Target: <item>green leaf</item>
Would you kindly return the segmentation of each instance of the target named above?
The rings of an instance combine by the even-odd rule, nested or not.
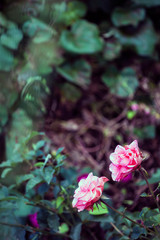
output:
[[[17,162],[22,162],[25,160],[21,157],[20,153],[23,152],[24,155],[24,149],[26,149],[26,145],[22,147],[22,144],[23,142],[32,130],[32,121],[27,115],[25,111],[21,109],[17,109],[12,115],[12,121],[10,125],[10,130],[8,135],[7,136],[7,145],[6,143],[7,149],[7,159],[11,159],[9,160],[14,164],[12,165],[19,163]],[[18,143],[21,143],[21,147],[19,144],[15,144],[15,139],[17,139]]]
[[[150,209],[146,207],[144,208],[143,208],[140,214],[140,216],[142,219],[144,223],[144,225],[149,226],[153,226],[154,223],[155,226],[159,225],[160,217],[160,215],[158,209]]]
[[[98,29],[96,25],[88,22],[84,20],[79,20],[72,25],[71,31],[65,30],[62,33],[60,39],[60,43],[63,48],[68,51],[73,53],[80,54],[90,54],[98,52],[102,50],[103,44],[103,40],[99,37],[99,33]]]
[[[33,165],[36,167],[43,167],[44,163],[45,162],[38,162]]]
[[[1,35],[0,42],[3,46],[7,46],[6,47],[14,50],[18,48],[19,44],[23,37],[23,35],[21,31],[22,30],[20,30],[17,28],[10,28],[12,29],[8,29],[7,32],[6,32]]]
[[[152,7],[160,6],[160,1],[158,0],[151,0],[153,1],[149,0],[132,0],[133,3],[137,6]]]
[[[54,4],[53,5],[53,17],[54,17],[56,22],[65,24],[66,26],[70,25],[77,20],[85,15],[86,11],[86,7],[84,3],[79,1],[72,1],[68,2],[68,4],[65,2]]]
[[[146,193],[145,192],[140,195],[142,197],[151,197]]]
[[[141,235],[142,233],[143,235],[146,230],[138,226],[134,226],[133,229],[133,231],[131,235],[131,239],[138,239]]]
[[[148,20],[143,26],[136,34],[132,35],[126,35],[121,32],[118,30],[114,30],[114,35],[124,47],[129,47],[127,48],[135,49],[136,53],[140,55],[141,56],[152,56],[153,52],[154,52],[155,46],[158,41],[158,37],[153,27],[152,22]]]
[[[111,92],[112,93],[120,97],[127,97],[131,96],[135,93],[136,89],[138,86],[139,85],[135,70],[129,67],[124,68],[119,74],[118,70],[113,66],[111,66],[105,73],[102,77],[103,82],[108,86]]]
[[[105,43],[104,52],[104,59],[109,60],[107,61],[111,61],[119,57],[120,54],[122,49],[122,45],[117,41],[108,41]]]
[[[56,208],[58,209],[64,201],[64,197],[59,196],[56,200]]]
[[[61,153],[64,149],[64,147],[62,147],[58,148],[58,150],[56,152],[56,156]]]
[[[44,168],[43,172],[44,171],[43,177],[45,181],[46,181],[49,185],[53,177],[53,175],[55,171],[55,168],[54,170],[52,166],[47,166],[49,167]]]
[[[1,43],[0,44],[0,70],[7,71],[11,70],[12,66],[13,68],[14,63],[14,59],[13,55],[10,51],[3,47]]]
[[[26,230],[19,228],[14,227],[6,226],[1,225],[0,230],[0,232],[1,240],[7,240],[5,239],[13,240],[17,239],[24,240],[26,239]],[[9,223],[13,224],[17,224],[17,220],[11,222],[9,216],[7,219],[7,224],[9,220]],[[21,224],[23,224],[22,222]],[[6,220],[6,217],[5,218]]]
[[[2,173],[1,176],[1,178],[5,178],[8,173],[13,169],[11,168],[5,168]]]
[[[51,154],[48,154],[45,159],[43,166],[42,170],[46,165],[47,163],[52,157]]]
[[[144,127],[138,128],[134,128],[133,133],[137,136],[139,137],[137,138],[144,139],[154,139],[156,134],[156,130],[154,125],[149,125]]]
[[[59,227],[59,232],[62,234],[67,233],[69,230],[69,228],[67,224],[66,223],[62,223]]]
[[[31,212],[33,208],[34,207],[27,204],[25,203],[27,202],[26,198],[20,197],[18,197],[17,200],[17,206],[18,206],[16,210],[15,211],[15,216],[22,217],[27,217]]]
[[[34,137],[38,136],[41,136],[45,134],[43,132],[31,131],[31,134],[30,132],[26,138],[25,137],[24,144],[27,145]],[[40,142],[38,141],[36,145]]]
[[[39,115],[45,113],[46,110],[45,107],[44,101],[46,100],[47,96],[49,93],[49,89],[47,85],[47,83],[45,79],[40,77],[41,76],[35,76],[27,79],[27,82],[22,91],[21,96],[24,107],[27,112],[29,112],[29,114],[35,116],[35,114]]]
[[[70,81],[80,86],[85,87],[90,84],[91,71],[91,67],[88,62],[82,59],[83,60],[78,60],[74,63],[72,64],[68,64],[68,63],[63,65],[62,67],[58,67],[57,70],[59,74],[60,74],[69,81]]]
[[[21,96],[25,101],[36,101],[37,95],[39,95],[41,92],[41,90],[46,91],[44,92],[49,93],[49,90],[46,83],[46,80],[42,78],[39,76],[33,76],[35,77],[31,77],[27,79],[27,82],[22,91]]]
[[[43,180],[41,176],[36,176],[32,178],[27,182],[26,187],[26,192],[27,192],[32,189],[38,184],[42,182]]]
[[[50,228],[55,231],[58,231],[59,225],[59,218],[57,214],[49,214],[47,218],[47,221]]]
[[[82,223],[79,223],[73,227],[71,231],[71,235],[70,235],[73,240],[80,240],[81,235]]]
[[[120,240],[129,240],[130,238],[126,236],[124,236],[119,239]]]
[[[160,224],[160,214],[156,214],[158,215],[153,216],[154,224],[156,226]]]
[[[112,215],[106,214],[105,216],[103,215],[92,215],[87,212],[89,211],[82,211],[84,212],[80,212],[79,215],[83,223],[84,222],[88,221],[97,222],[101,222],[105,223],[104,222],[108,223],[110,222],[114,222],[114,219],[110,216]]]
[[[4,15],[0,12],[0,27],[5,27],[6,29],[8,22]]]
[[[89,214],[94,215],[102,215],[108,213],[108,209],[106,205],[103,203],[100,204],[102,205],[98,204],[96,205],[95,203],[93,206],[93,211],[91,210],[90,209]]]
[[[28,63],[25,67],[25,72],[27,71],[31,71],[31,70],[38,74],[48,74],[52,72],[54,66],[56,66],[62,63],[63,62],[62,53],[62,52],[56,40],[57,39],[50,39],[52,40],[46,42],[42,42],[38,44],[31,42],[32,43],[28,44],[28,48],[26,52],[26,56]]]
[[[17,176],[16,178],[16,182],[18,185],[25,181],[26,181],[34,177],[33,174],[24,174],[26,175]]]
[[[7,122],[8,118],[8,112],[7,107],[0,104],[0,126],[4,126]]]
[[[148,179],[148,181],[150,184],[159,183],[160,181],[160,177],[159,179],[160,173],[160,169],[156,169],[158,170],[153,174],[151,178]],[[137,185],[141,186],[146,184],[145,180],[143,180],[141,181],[136,183],[136,185]]]
[[[111,17],[113,24],[117,27],[121,26],[132,25],[136,27],[140,21],[144,20],[145,16],[145,10],[141,8],[135,9],[127,9],[121,8],[119,7],[114,10]]]
[[[0,199],[3,199],[9,195],[9,189],[6,187],[1,185],[0,188]]]
[[[62,96],[69,101],[73,102],[74,103],[79,100],[82,94],[81,93],[80,89],[77,89],[79,88],[69,83],[65,83],[63,84],[62,84],[61,88]]]
[[[11,200],[16,201],[18,198],[15,196],[7,196],[9,197],[1,198],[0,197],[0,201],[13,201]]]
[[[127,112],[127,117],[129,120],[133,119],[136,114],[136,112],[135,111],[131,111],[131,110]]]
[[[39,141],[35,144],[33,148],[34,148],[35,152],[36,151],[44,147],[46,142],[45,140],[41,140]]]
[[[42,43],[47,41],[51,39],[53,35],[57,34],[56,33],[54,29],[48,25],[41,21],[35,18],[31,18],[31,19],[24,23],[23,28],[24,33],[25,33],[30,37],[34,37],[33,40],[34,43]]]

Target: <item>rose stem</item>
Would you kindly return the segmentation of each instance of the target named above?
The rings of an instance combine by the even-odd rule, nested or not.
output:
[[[152,196],[160,212],[160,206],[157,200],[156,199],[156,198],[152,189],[148,181],[146,173],[143,169],[144,168],[139,168],[139,172],[141,173],[145,180],[149,189]]]
[[[122,212],[118,211],[118,210],[111,206],[103,200],[101,198],[100,201],[106,205],[108,207],[120,215],[124,218],[128,219],[130,221],[135,224],[141,226],[139,227],[145,228],[145,229],[150,231],[150,232],[154,233],[154,232],[143,225],[135,221],[128,217]]]

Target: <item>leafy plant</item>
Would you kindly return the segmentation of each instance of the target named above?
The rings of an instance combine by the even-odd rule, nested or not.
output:
[[[110,88],[111,93],[121,97],[125,97],[132,96],[138,86],[138,81],[134,69],[127,67],[129,68],[125,68],[119,73],[117,69],[113,66],[111,66],[105,73],[102,77],[103,82]]]
[[[79,20],[73,24],[72,27],[71,31],[65,30],[62,33],[60,39],[60,43],[63,48],[68,51],[77,54],[92,54],[101,51],[103,46],[103,40],[100,38],[99,33],[97,26],[84,20]]]

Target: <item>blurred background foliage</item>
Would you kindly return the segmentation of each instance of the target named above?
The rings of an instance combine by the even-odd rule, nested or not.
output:
[[[160,72],[160,22],[159,18],[160,10],[160,2],[156,0],[134,0],[70,1],[40,0],[20,1],[2,0],[0,4],[0,125],[1,161],[9,159],[13,152],[15,143],[23,141],[32,130],[43,130],[53,141],[54,147],[65,147],[65,153],[70,155],[68,164],[81,167],[87,165],[95,169],[99,172],[103,172],[106,159],[116,144],[122,144],[138,138],[148,157],[151,153],[153,157],[147,164],[151,167],[159,166],[159,150],[160,96],[160,86],[159,82]]]
[[[50,200],[59,207],[69,210],[70,202],[65,189],[67,185],[66,181],[76,184],[76,175],[92,171],[98,175],[111,176],[108,170],[109,156],[117,144],[125,144],[137,139],[141,148],[147,159],[143,165],[153,177],[149,178],[151,183],[157,184],[159,180],[160,154],[160,26],[160,0],[85,0],[80,1],[62,0],[0,0],[0,153],[1,183],[7,186],[1,186],[1,199],[6,198],[9,213],[6,215],[5,203],[1,202],[1,217],[14,223],[20,216],[22,224],[26,224],[21,217],[26,217],[31,210],[20,197],[16,198],[22,203],[11,204],[9,192],[11,191],[11,201],[16,188],[20,193],[31,191],[30,198],[36,201],[42,198],[45,202],[51,206]],[[141,210],[144,206],[154,207],[153,202],[139,196],[146,189],[136,173],[130,183],[109,183],[106,188],[116,207],[127,207],[132,213],[137,210]],[[113,231],[109,214],[104,224],[104,218],[98,219],[99,225],[91,224],[91,228],[99,238],[102,229],[107,232],[105,239],[111,239]],[[20,231],[14,228],[1,229],[5,240],[9,230],[10,238],[24,239],[24,230]],[[123,226],[125,233],[133,239],[137,239],[141,233],[129,226],[131,232],[127,232],[129,227]],[[53,174],[56,173],[63,187],[58,199]],[[63,167],[59,175],[60,167],[64,158],[60,153],[62,151],[67,156],[66,165],[77,167],[66,171]],[[72,231],[72,239],[80,239],[82,224],[78,224]],[[39,193],[32,194],[32,188],[45,181],[45,186],[40,188]],[[51,162],[50,154],[56,163],[53,170],[49,165],[42,165],[41,159],[46,164]],[[51,221],[49,214],[47,219],[50,229],[58,220]],[[47,186],[51,183],[54,187],[51,196]],[[148,220],[148,208],[141,215]],[[69,205],[62,204],[65,198],[66,194]],[[12,220],[13,205],[17,212]],[[121,226],[121,218],[115,222]],[[81,219],[85,222],[85,218],[82,213]],[[134,179],[138,180],[135,188]],[[38,239],[33,235],[30,239]],[[96,221],[93,215],[91,221]],[[39,139],[35,144],[35,137]],[[46,140],[45,134],[50,140]],[[39,168],[43,169],[43,175]],[[121,239],[116,235],[115,239]],[[46,192],[47,197],[43,198]],[[73,187],[69,191],[73,192]]]

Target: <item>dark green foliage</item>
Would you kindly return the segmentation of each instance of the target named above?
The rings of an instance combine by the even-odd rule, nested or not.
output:
[[[133,233],[131,235],[131,239],[138,239],[141,235],[142,234],[146,233],[144,229],[138,226],[135,226],[133,229]]]
[[[117,27],[129,25],[132,25],[136,27],[139,23],[140,21],[144,20],[145,16],[145,10],[143,9],[132,9],[134,10],[119,8],[117,8],[113,11],[112,16],[112,20],[113,24]]]
[[[92,232],[96,238],[112,240],[141,239],[146,238],[156,240],[160,238],[156,232],[152,235],[102,205],[102,207],[94,206],[93,212],[84,211],[79,214],[71,205],[74,192],[77,185],[77,172],[75,168],[64,168],[65,158],[62,148],[52,150],[54,142],[48,141],[43,133],[36,132],[37,128],[44,129],[43,116],[47,113],[48,101],[48,96],[51,95],[51,100],[56,100],[52,106],[55,119],[58,123],[56,129],[52,129],[55,121],[51,123],[51,131],[61,134],[64,127],[65,136],[64,140],[72,139],[72,135],[67,136],[70,130],[86,140],[85,145],[97,162],[103,149],[93,152],[95,148],[104,145],[106,152],[98,163],[104,160],[114,144],[122,143],[128,139],[137,138],[142,142],[152,140],[155,146],[156,126],[154,119],[158,119],[157,129],[159,126],[159,102],[156,98],[156,90],[159,91],[159,51],[160,27],[159,16],[160,0],[98,1],[60,1],[56,0],[16,1],[7,0],[0,2],[0,133],[4,138],[6,155],[0,161],[1,178],[0,187],[0,223],[0,240],[7,240],[52,240],[71,239],[76,240],[93,239]],[[160,215],[157,210],[143,207],[141,213],[129,212],[121,206],[121,211],[129,215],[137,221],[141,221],[153,231],[159,230]],[[130,108],[134,101],[139,104],[151,104],[147,106],[150,114],[149,122],[145,121],[141,125],[137,120],[141,114],[145,114],[144,108],[139,111]],[[90,146],[90,138],[86,132],[95,127],[102,135],[102,143],[100,142],[96,132],[94,139],[98,139],[98,146]],[[36,233],[36,229],[32,229],[28,220],[28,214],[38,213],[38,221],[40,232]],[[160,173],[158,169],[149,179],[149,183],[158,185]],[[71,111],[76,112],[75,116],[68,123],[64,120]],[[83,103],[84,109],[79,109],[81,102],[88,94],[89,96]],[[79,123],[77,118],[80,114],[86,125]],[[147,191],[142,195],[144,200],[150,197]],[[144,181],[138,181],[137,188],[145,184]],[[134,199],[130,200],[125,200],[125,204],[134,203]],[[113,122],[122,111],[119,122]],[[80,153],[75,160],[81,162]],[[124,123],[121,128],[121,118],[125,118]],[[62,134],[60,145],[64,147]],[[3,222],[13,225],[7,227]],[[77,137],[76,142],[77,149],[79,142]],[[58,107],[63,102],[63,109]],[[68,149],[63,150],[69,155]],[[22,223],[23,227],[15,226]],[[106,189],[111,185],[106,184]],[[123,108],[125,108],[125,112],[123,116]]]
[[[76,84],[82,86],[80,87],[85,87],[90,84],[91,71],[91,67],[87,61],[83,60],[79,60],[71,64],[65,64],[61,67],[57,68],[58,73],[60,74],[69,81],[70,81]]]
[[[108,70],[102,77],[103,82],[110,88],[111,93],[121,97],[128,97],[133,95],[135,91],[138,86],[138,81],[134,69],[127,67],[129,68],[124,68],[119,74],[118,70],[113,66],[110,66]]]
[[[158,183],[159,181],[160,169],[157,169],[157,170],[152,177],[151,176],[148,180],[150,184]],[[145,181],[144,180],[139,182],[138,181],[137,185],[145,185]]]
[[[82,223],[79,223],[75,226],[74,227],[72,230],[73,230],[71,234],[71,238],[74,240],[80,240],[81,238],[81,233]]]
[[[138,135],[138,138],[143,139],[148,138],[153,139],[155,136],[155,126],[153,125],[149,125],[141,128],[134,128],[134,133],[137,137]]]
[[[154,1],[146,0],[132,0],[132,1],[135,5],[139,5],[145,7],[155,7],[160,6],[160,4],[159,0],[152,0]]]
[[[154,29],[151,21],[149,20],[145,22],[140,31],[137,31],[135,34],[131,35],[124,34],[120,31],[116,29],[115,28],[115,32],[113,33],[115,37],[124,47],[125,48],[134,49],[138,55],[143,56],[152,56],[154,53],[155,45],[156,45],[158,41],[158,37]]]
[[[68,51],[77,54],[92,54],[101,51],[103,46],[103,40],[100,38],[99,33],[97,26],[84,20],[79,20],[73,24],[72,27],[71,31],[68,31],[66,30],[62,32],[60,40],[60,43],[63,48]]]
[[[80,18],[84,16],[86,13],[86,5],[83,3],[79,1],[71,1],[66,4],[66,2],[57,3],[53,5],[53,17],[55,18],[55,22],[58,23],[64,24],[68,26],[69,25],[70,25]]]

